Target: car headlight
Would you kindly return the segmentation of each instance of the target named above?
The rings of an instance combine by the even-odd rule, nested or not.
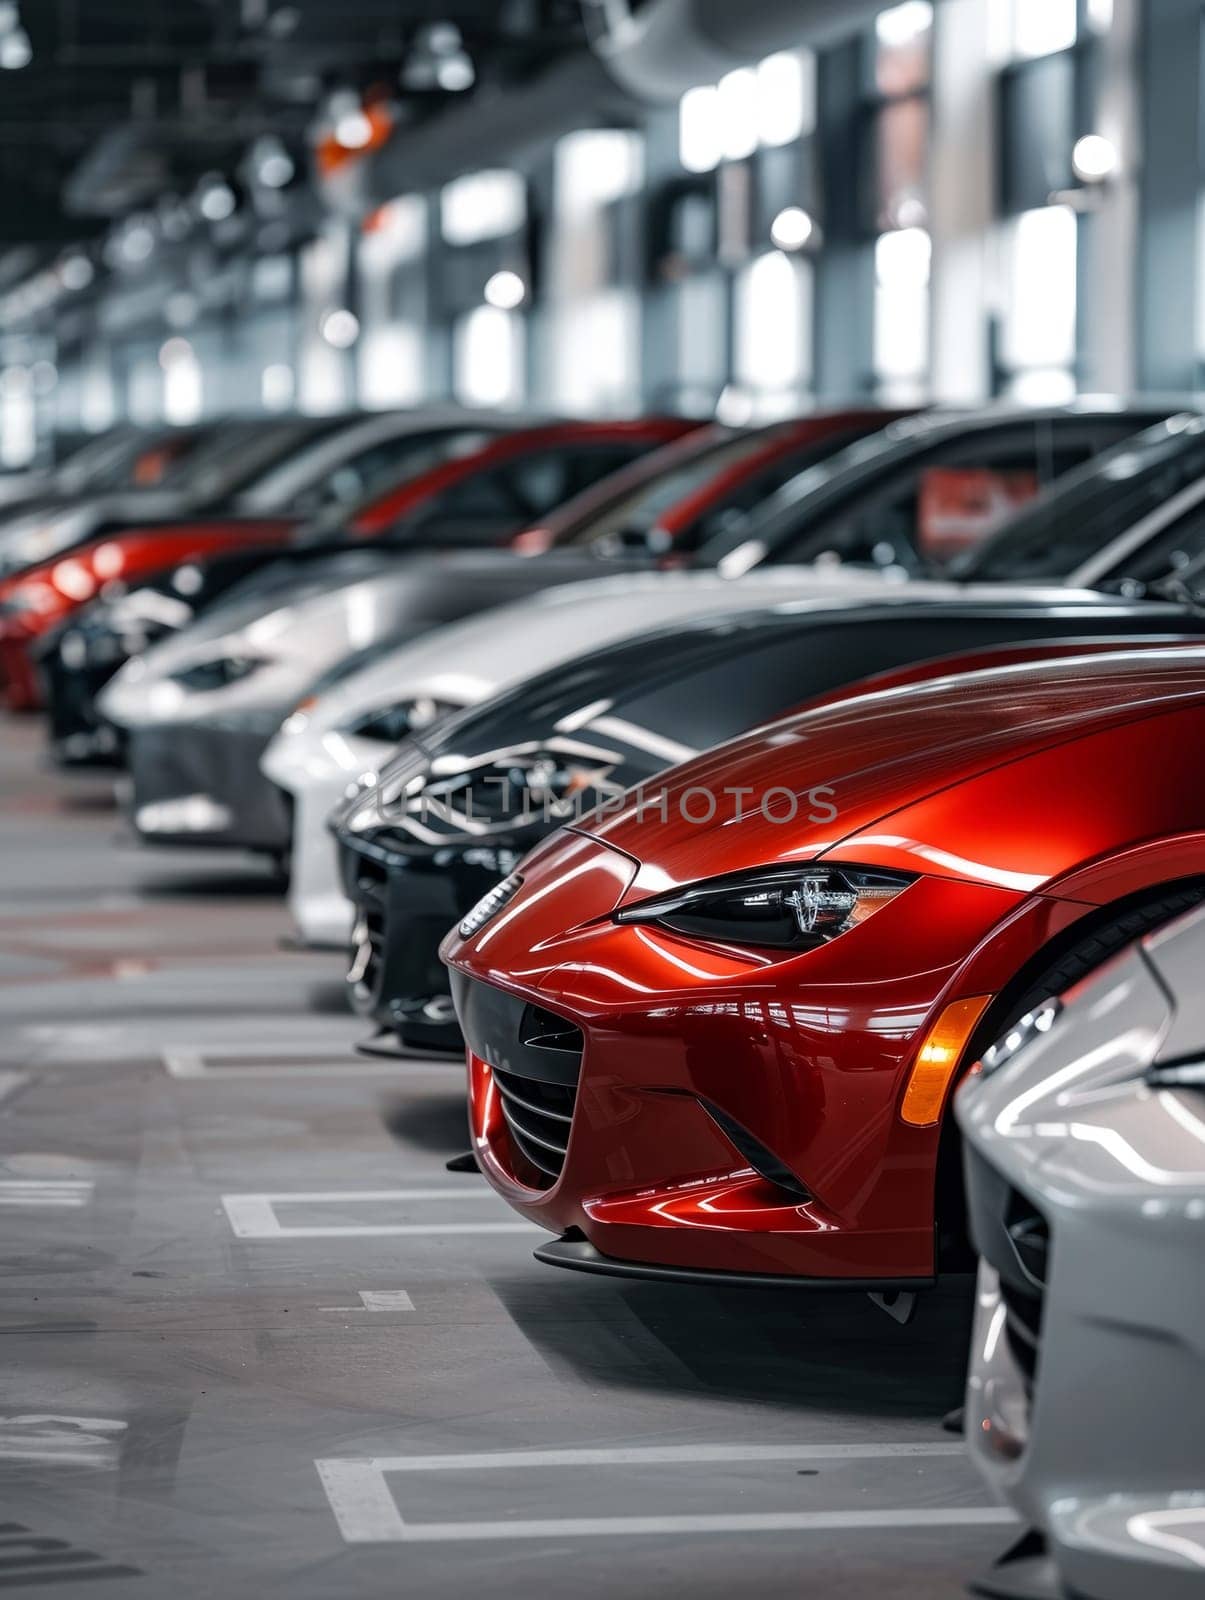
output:
[[[460,708],[428,697],[420,697],[380,708],[361,715],[339,731],[353,736],[396,745],[416,732],[430,726],[442,716]]]
[[[266,658],[250,655],[236,654],[196,663],[171,674],[171,681],[191,692],[204,693],[217,691],[247,679],[269,664]]]
[[[470,938],[503,909],[522,887],[523,879],[517,874],[511,874],[487,893],[457,926],[461,938]]]
[[[406,744],[381,775],[367,775],[349,787],[343,801],[328,819],[328,828],[337,834],[355,838],[372,832],[386,825],[388,819],[386,814],[402,803],[414,786],[420,787],[427,764],[427,757],[420,747]]]
[[[981,1056],[979,1067],[981,1075],[989,1076],[1014,1059],[1036,1040],[1051,1030],[1063,1008],[1061,1001],[1053,998],[1024,1015]]]
[[[819,947],[868,920],[916,881],[914,876],[872,869],[815,867],[800,865],[717,879],[649,900],[615,913],[615,921],[626,924],[654,924],[666,930],[709,942],[802,952]]]

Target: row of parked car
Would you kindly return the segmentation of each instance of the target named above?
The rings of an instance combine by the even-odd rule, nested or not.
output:
[[[373,1023],[372,1053],[467,1056],[470,1164],[512,1207],[553,1234],[538,1259],[584,1273],[866,1292],[901,1321],[945,1275],[979,1271],[965,1434],[978,1463],[1030,1529],[992,1582],[1103,1599],[1201,1594],[1205,1581],[1205,1331],[1205,1020],[1192,998],[1205,963],[1205,691],[1205,419],[1190,404],[1085,402],[1063,409],[907,414],[843,410],[746,430],[662,418],[616,423],[429,412],[118,433],[81,451],[60,476],[0,511],[0,662],[11,707],[43,706],[58,761],[120,766],[132,829],[148,844],[242,847],[280,861],[300,943],[346,952],[349,1001]]]

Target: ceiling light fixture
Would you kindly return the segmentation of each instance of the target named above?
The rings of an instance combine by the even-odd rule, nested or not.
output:
[[[789,252],[802,251],[812,239],[815,232],[815,224],[809,213],[800,206],[790,206],[779,212],[772,223],[770,232],[772,241],[778,249]]]
[[[353,312],[345,308],[336,308],[326,313],[321,323],[321,334],[325,341],[335,349],[345,350],[351,348],[359,337],[360,322]]]
[[[1082,136],[1075,144],[1072,157],[1073,170],[1080,181],[1089,184],[1103,183],[1116,174],[1120,164],[1118,148],[1110,139],[1098,134]]]
[[[497,309],[508,311],[514,310],[521,306],[526,298],[527,290],[524,280],[516,271],[504,269],[494,273],[487,281],[484,290],[484,297],[487,303]]]

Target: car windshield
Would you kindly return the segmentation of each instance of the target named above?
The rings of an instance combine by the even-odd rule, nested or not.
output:
[[[322,543],[345,532],[347,523],[356,519],[360,514],[373,511],[378,501],[410,480],[418,478],[451,461],[474,454],[488,442],[492,433],[476,426],[453,426],[401,434],[374,445],[362,458],[341,462],[321,484],[311,484],[308,495],[318,495],[322,507],[294,537],[296,544]]]
[[[1179,416],[1150,429],[1069,475],[1029,510],[1020,514],[1001,534],[953,568],[955,577],[969,581],[1014,581],[1071,577],[1178,494],[1205,474],[1205,419]],[[1130,554],[1119,547],[1118,556]]]
[[[759,509],[757,516],[716,532],[700,549],[701,564],[744,570],[766,559],[807,559],[796,552],[801,526],[807,523],[812,506],[821,503],[829,493],[837,495],[843,485],[886,469],[897,460],[906,459],[933,430],[923,417],[891,423],[884,428],[796,471]]]
[[[937,414],[893,424],[804,471],[768,500],[744,526],[703,546],[701,557],[731,577],[765,563],[826,561],[928,574],[949,574],[967,564],[1051,485],[1093,462],[1160,416],[1158,412],[1068,410],[1053,412],[1011,409],[974,418]],[[1056,576],[1059,569],[1036,551],[1033,575]]]
[[[759,430],[752,435],[717,441],[700,454],[694,454],[677,466],[636,487],[618,502],[608,506],[593,520],[574,531],[563,544],[589,548],[603,556],[615,548],[644,541],[666,511],[703,488],[717,476],[758,456],[768,449],[773,436]]]

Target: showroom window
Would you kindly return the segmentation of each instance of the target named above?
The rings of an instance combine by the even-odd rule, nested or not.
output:
[[[997,328],[994,391],[1024,401],[1056,403],[1074,394],[1078,385],[1077,372],[1081,220],[1068,200],[1078,186],[1075,158],[1084,95],[1083,52],[1077,46],[1079,9],[1074,0],[1013,0],[1006,6],[998,0],[997,26],[1003,29],[999,44],[1005,63],[999,78],[999,197],[1002,220],[997,230]],[[1098,5],[1095,21],[1104,19]]]
[[[1007,225],[1005,243],[1007,295],[1002,334],[1001,353],[1006,392],[1021,401],[1056,403],[1074,395],[1076,387],[1075,370],[1077,314],[1078,218],[1068,206],[1049,206],[1025,212]]]
[[[1078,35],[1078,0],[992,0],[991,19],[994,35],[994,55],[1001,60],[1018,60],[1035,59],[1070,48],[1076,43]],[[1102,8],[1101,0],[1093,0],[1098,24]],[[1111,14],[1111,0],[1107,8]]]
[[[456,398],[464,404],[489,407],[504,407],[519,404],[524,394],[524,319],[516,312],[483,304],[459,318],[453,328],[453,381]]]
[[[930,285],[932,252],[930,235],[922,228],[907,228],[880,235],[875,248],[875,307],[874,346],[878,397],[887,403],[908,404],[923,398],[929,370]]]
[[[679,105],[679,153],[682,166],[689,172],[702,173],[715,169],[724,160],[745,160],[762,147],[771,148],[792,144],[814,128],[815,120],[815,58],[809,52],[784,52],[767,57],[755,67],[735,69],[716,84],[696,87],[684,93]]]
[[[906,404],[923,399],[929,381],[931,244],[928,228],[928,195],[933,8],[929,0],[907,0],[878,14],[871,49],[871,97],[863,154],[865,223],[874,235],[874,371],[876,396],[884,402]]]
[[[523,177],[512,171],[500,169],[474,172],[456,179],[443,188],[440,199],[440,224],[443,238],[449,245],[462,246],[502,237],[518,230],[526,219],[526,192]]]
[[[426,310],[424,287],[424,256],[427,244],[427,203],[419,196],[404,196],[377,210],[366,226],[358,253],[360,308],[363,330],[359,348],[359,382],[361,403],[371,407],[413,404],[423,399],[427,385],[422,320]]]
[[[159,350],[158,360],[163,373],[163,414],[166,421],[175,425],[184,425],[194,422],[202,415],[204,398],[202,369],[192,342],[180,336],[174,336],[165,341]]]
[[[500,168],[469,173],[444,186],[439,198],[439,233],[446,248],[439,253],[431,291],[438,304],[431,307],[426,320],[450,332],[452,393],[463,404],[503,408],[520,403],[526,391],[526,306],[531,278],[527,242],[528,201],[525,179],[518,173]]]
[[[641,308],[635,252],[626,244],[637,232],[632,207],[644,184],[645,148],[643,136],[630,130],[581,130],[558,140],[554,156],[554,206],[556,225],[551,242],[547,310],[552,335],[549,353],[554,404],[571,412],[601,413],[632,410],[639,407]]]
[[[734,384],[724,395],[724,408],[730,421],[767,420],[797,412],[807,396],[811,383],[812,266],[777,250],[759,256],[736,275],[734,302]]]

